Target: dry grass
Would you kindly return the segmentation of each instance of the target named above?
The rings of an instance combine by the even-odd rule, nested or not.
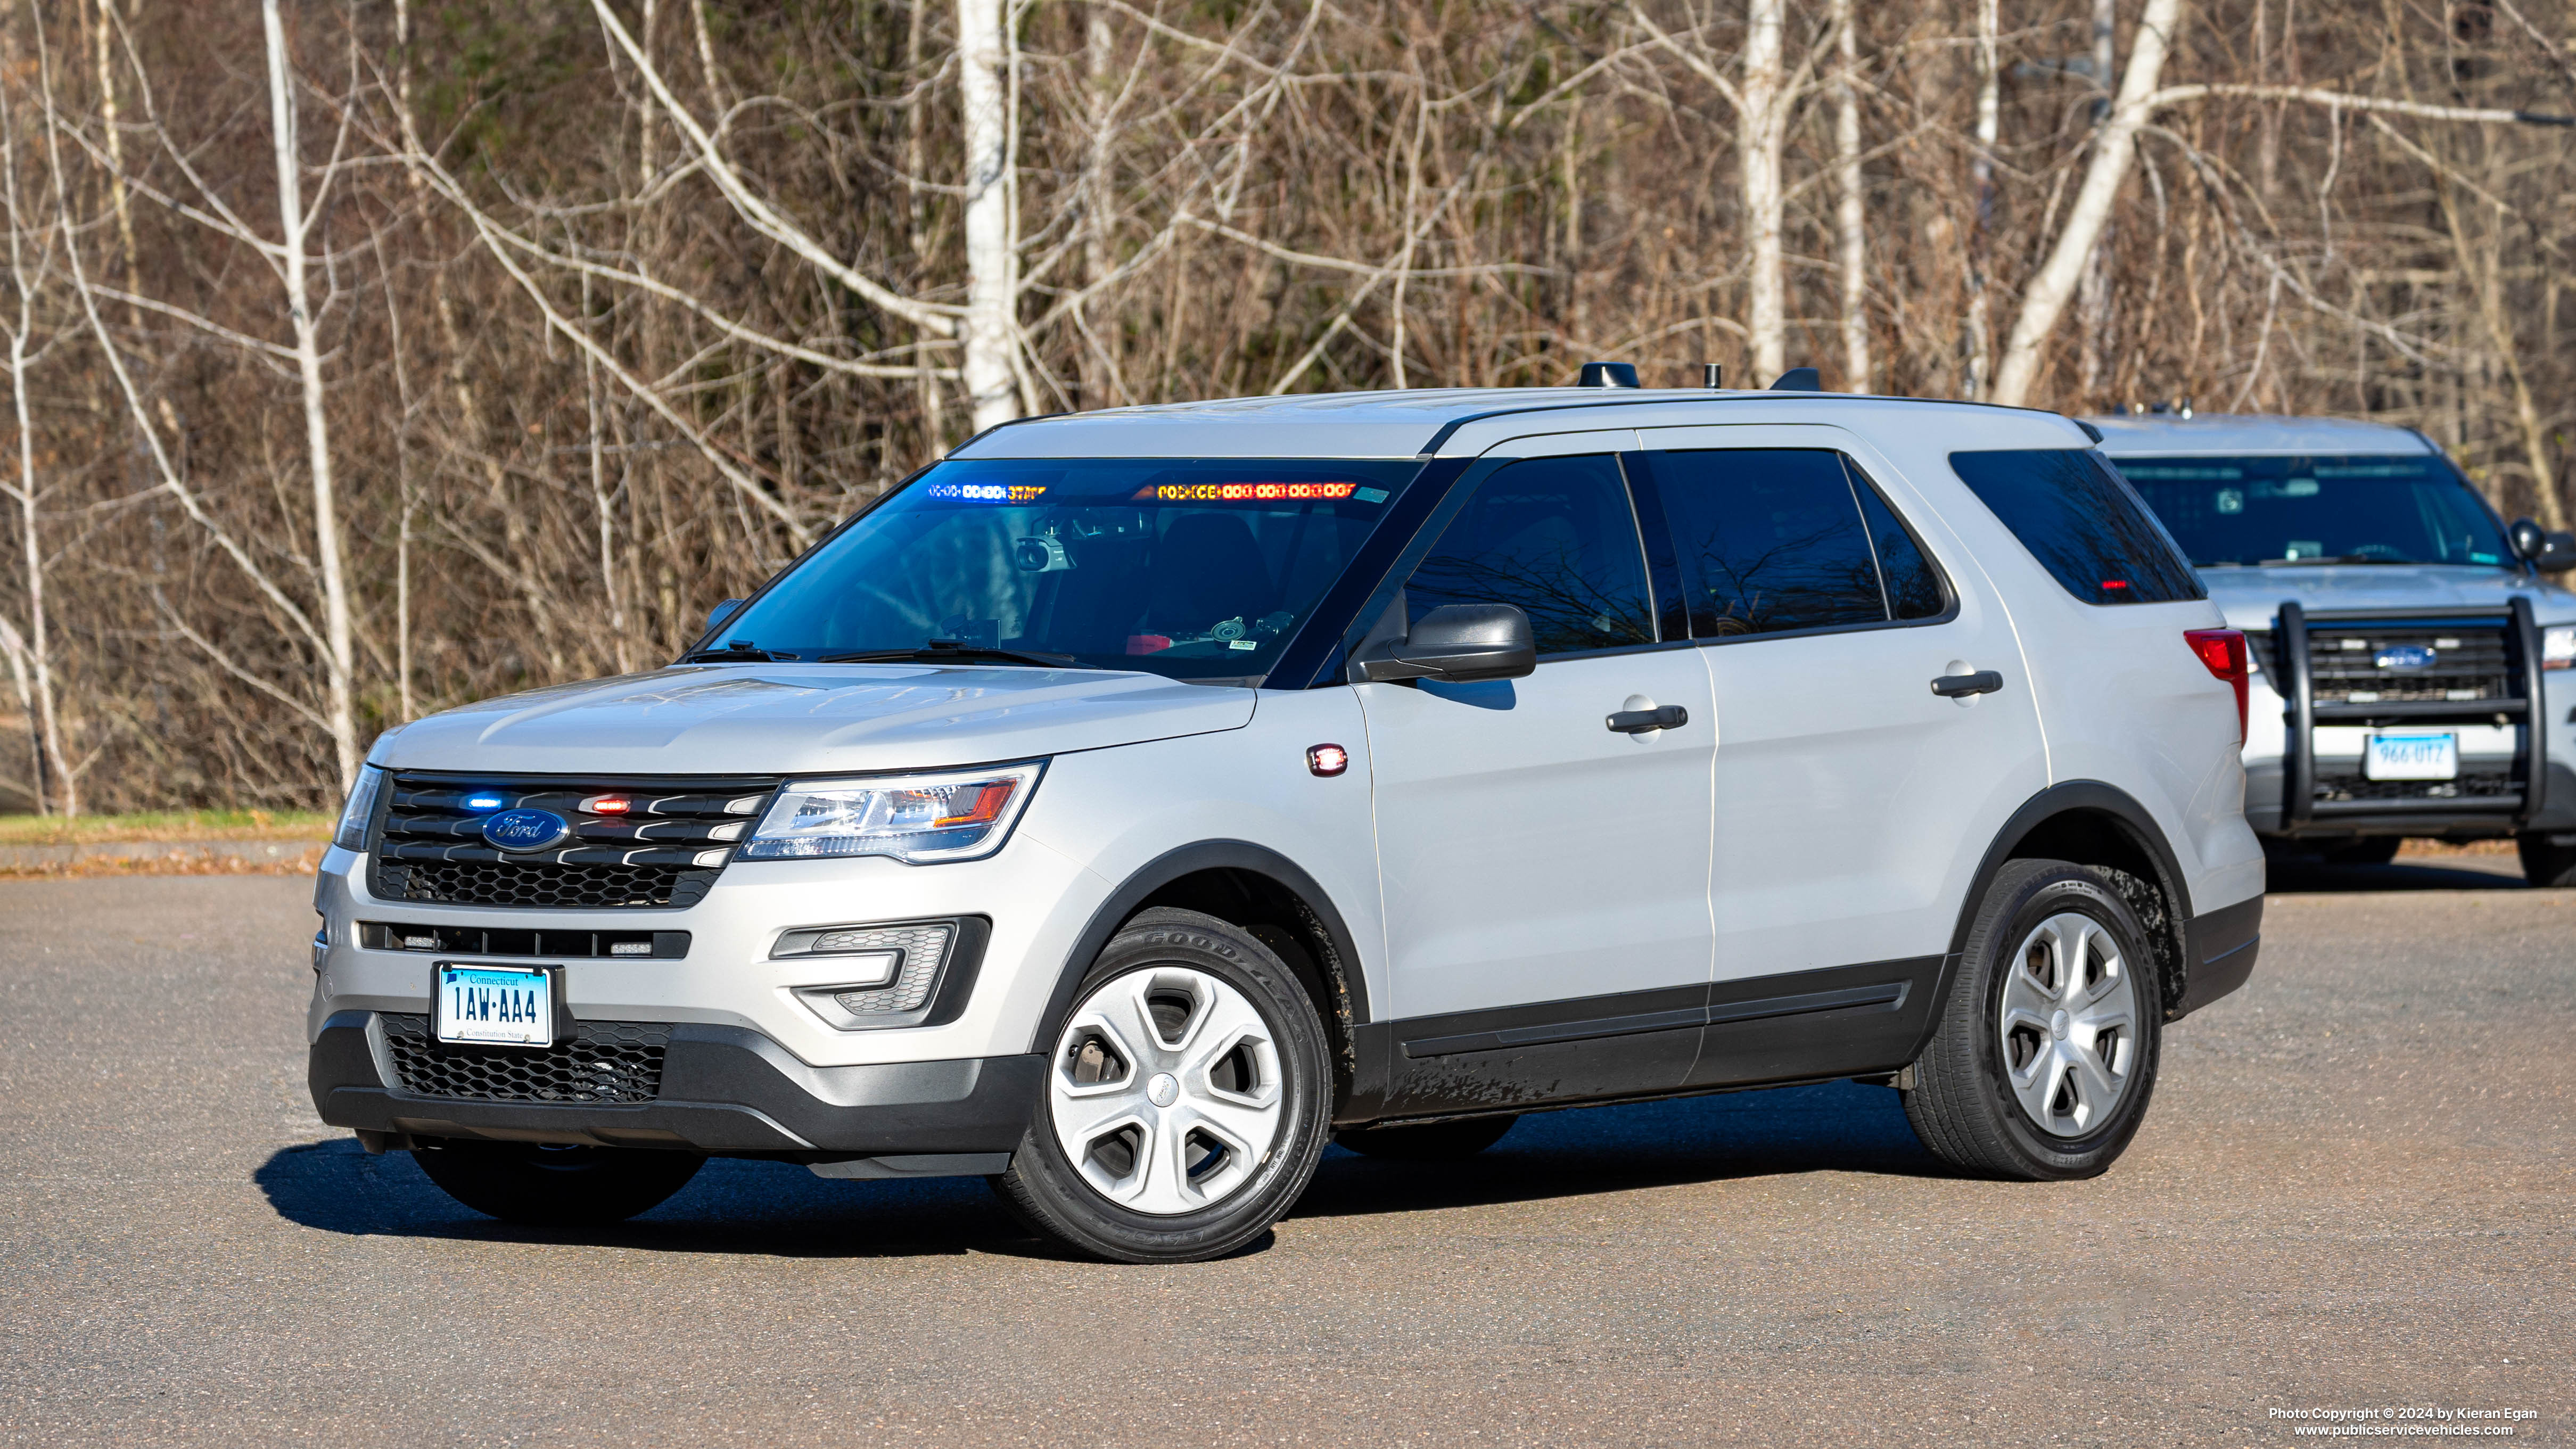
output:
[[[144,842],[259,841],[310,841],[328,838],[335,817],[319,813],[238,810],[174,812],[83,816],[71,819],[20,814],[0,815],[0,846],[51,845]]]
[[[2513,856],[2518,849],[2513,839],[2490,839],[2459,842],[2449,842],[2433,839],[2409,838],[2401,847],[2401,854],[2428,856]]]
[[[187,875],[314,875],[322,852],[318,846],[288,856],[264,860],[199,851],[144,857],[90,857],[76,860],[26,865],[0,865],[0,880],[98,877],[102,876]]]

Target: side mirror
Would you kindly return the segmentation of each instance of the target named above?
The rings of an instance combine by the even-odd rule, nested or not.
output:
[[[2541,572],[2562,572],[2576,567],[2576,533],[2543,530],[2534,520],[2523,518],[2515,521],[2508,530],[2509,541],[2516,555]]]
[[[1504,604],[1444,605],[1428,612],[1404,638],[1388,641],[1374,657],[1361,661],[1362,672],[1372,682],[1422,678],[1448,682],[1466,682],[1524,677],[1534,672],[1536,661],[1534,636],[1527,616],[1519,607]]]
[[[739,598],[724,599],[708,611],[706,625],[706,632],[711,634],[719,628],[745,604],[746,600]]]

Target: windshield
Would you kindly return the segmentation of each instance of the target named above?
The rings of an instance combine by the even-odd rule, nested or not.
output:
[[[2404,456],[2130,457],[2113,460],[2198,567],[2295,562],[2377,564],[2424,563],[2506,566],[2512,557],[2493,514],[2439,455]]]
[[[1421,467],[1416,461],[1050,459],[943,462],[859,519],[795,567],[715,633],[715,648],[741,642],[769,658],[828,659],[861,653],[956,649],[980,663],[1059,663],[1154,672],[1178,678],[1237,678],[1266,674],[1285,641],[1350,562],[1395,495]]]

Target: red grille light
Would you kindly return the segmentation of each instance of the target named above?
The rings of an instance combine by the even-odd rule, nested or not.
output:
[[[2186,642],[2212,675],[2233,685],[2241,745],[2246,739],[2248,722],[2249,658],[2247,642],[2242,632],[2231,629],[2185,630]]]

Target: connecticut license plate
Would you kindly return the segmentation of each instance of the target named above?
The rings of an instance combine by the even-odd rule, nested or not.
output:
[[[2452,732],[2381,734],[2369,738],[2363,763],[2365,778],[2372,780],[2451,780],[2458,777],[2458,739]]]
[[[547,970],[439,964],[435,969],[434,1033],[438,1041],[465,1044],[552,1045],[554,1030],[553,977]]]

